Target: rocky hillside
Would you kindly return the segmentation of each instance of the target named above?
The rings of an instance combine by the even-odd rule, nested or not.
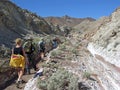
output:
[[[101,18],[97,20],[92,22],[88,20],[84,21],[78,25],[77,24],[74,28],[76,29],[69,35],[70,40],[71,40],[76,44],[79,42],[85,46],[86,45],[81,42],[88,43],[86,46],[89,51],[90,51],[91,55],[87,54],[86,59],[88,59],[88,61],[86,60],[83,62],[88,64],[84,65],[88,68],[90,68],[86,70],[92,72],[96,73],[100,86],[103,88],[99,90],[119,90],[120,88],[120,81],[119,83],[120,77],[119,79],[120,71],[120,59],[119,61],[120,55],[120,20],[120,8],[118,8],[108,17],[101,17]],[[100,89],[95,89],[98,90]],[[72,38],[74,39],[71,39]]]
[[[111,88],[112,89],[108,89],[110,88],[107,86],[103,86],[108,90],[118,90],[120,89],[120,76],[119,78],[120,74],[120,58],[119,60],[120,56],[120,19],[119,21],[120,17],[120,8],[117,9],[113,12],[109,18],[109,22],[107,22],[103,25],[100,28],[92,38],[92,41],[88,44],[88,48],[90,52],[91,52],[94,57],[99,57],[99,59],[102,58],[102,61],[100,62],[104,67],[104,72],[106,72],[102,75],[107,78],[100,78],[102,82],[103,79],[104,80],[108,81],[108,85],[112,87]],[[102,84],[104,84],[103,82]]]
[[[85,60],[84,63],[87,68],[87,72],[88,71],[95,73],[99,83],[100,87],[98,89],[97,85],[94,85],[97,89],[94,90],[118,90],[120,89],[120,81],[119,83],[120,77],[119,79],[120,71],[120,59],[119,61],[120,55],[120,20],[120,8],[118,8],[110,15],[112,16],[106,17],[102,17],[98,20],[93,22],[88,21],[88,20],[83,22],[76,26],[75,27],[77,30],[70,34],[72,35],[69,36],[73,37],[74,44],[78,43],[78,41],[82,43],[80,44],[84,44],[81,42],[85,42],[89,44],[86,45],[87,49],[90,51],[85,58],[89,60]],[[87,22],[87,26],[86,24]],[[89,54],[90,52],[90,56]],[[101,86],[101,89],[100,88]]]
[[[64,35],[68,34],[69,31],[73,29],[67,27],[72,27],[80,23],[85,20],[95,21],[91,18],[83,18],[85,19],[77,18],[73,18],[68,16],[60,17],[49,17],[43,18],[39,16],[36,15],[36,13],[29,12],[29,11],[25,9],[21,9],[21,8],[17,6],[13,3],[8,0],[1,0],[0,3],[0,28],[1,26],[0,31],[0,45],[4,44],[5,46],[10,47],[12,46],[12,43],[15,38],[19,37],[24,38],[32,35],[33,36],[48,35],[53,34]]]
[[[101,17],[101,18],[97,20],[91,19],[77,19],[66,16],[65,17],[57,18],[52,17],[43,19],[44,18],[39,17],[34,14],[27,11],[28,10],[23,10],[18,7],[12,3],[8,1],[0,1],[0,9],[1,7],[0,16],[1,14],[0,23],[1,29],[0,29],[2,33],[0,33],[0,43],[3,44],[9,45],[10,42],[15,38],[19,36],[20,37],[24,37],[29,34],[30,35],[36,35],[41,34],[45,35],[47,34],[51,35],[51,32],[57,33],[61,33],[61,27],[64,26],[69,26],[63,30],[67,30],[71,28],[67,28],[69,27],[73,27],[75,29],[70,32],[66,34],[69,34],[65,37],[60,36],[63,43],[62,43],[55,49],[49,52],[46,58],[45,59],[45,63],[40,67],[44,68],[44,71],[43,76],[37,79],[37,82],[34,83],[29,80],[25,87],[25,90],[32,90],[36,88],[44,90],[58,90],[56,89],[63,90],[63,89],[70,90],[120,90],[120,59],[119,61],[120,55],[120,8],[116,9],[109,17]],[[60,71],[57,69],[66,70],[65,72],[63,71],[58,72]],[[71,76],[68,72],[72,73],[72,75]],[[11,9],[8,8],[9,5]],[[59,73],[63,73],[64,74],[59,74]],[[8,90],[12,90],[12,88]],[[34,81],[33,77],[32,80]],[[72,77],[75,76],[75,78]]]
[[[120,59],[119,61],[120,56],[119,52],[120,48],[120,40],[119,42],[120,36],[120,22],[119,18],[120,20],[119,14],[120,16],[120,8],[116,9],[114,13],[113,12],[109,19],[109,22],[108,22],[100,27],[100,28],[97,32],[92,38],[92,42],[89,45],[89,49],[91,50],[91,49],[94,51],[91,51],[94,55],[97,54],[101,55],[102,56],[110,63],[115,65],[116,66],[120,67]]]
[[[87,20],[85,20],[79,24],[75,26],[74,27],[77,33],[82,34],[84,33],[85,34],[89,33],[94,32],[94,33],[99,30],[99,29],[104,23],[109,21],[109,17],[101,17],[101,18],[95,21]]]
[[[35,36],[51,34],[56,34],[56,30],[55,32],[54,30],[54,26],[52,26],[48,25],[48,24],[44,19],[39,16],[38,16],[34,13],[27,11],[29,10],[21,9],[21,8],[17,6],[13,3],[8,0],[1,0],[0,3],[0,45],[4,44],[5,46],[10,47],[11,47],[12,43],[12,42],[15,38],[19,37],[23,38],[30,35],[35,35]],[[57,32],[58,33],[60,34],[61,32],[59,29]]]
[[[90,51],[94,54],[92,55],[98,54],[102,56],[110,63],[115,65],[116,66],[120,67],[120,61],[119,59],[120,53],[119,49],[120,51],[120,22],[119,18],[120,20],[119,14],[120,16],[120,8],[119,8],[117,9],[116,9],[114,13],[112,13],[109,19],[109,22],[107,22],[103,25],[100,28],[98,32],[97,30],[97,33],[92,37],[92,41],[89,45],[89,49],[91,50],[92,48],[92,51]]]
[[[32,85],[34,85],[34,88],[38,89],[44,88],[48,90],[50,90],[56,88],[62,90],[59,84],[55,84],[53,83],[62,83],[63,87],[71,88],[73,89],[72,90],[120,90],[120,63],[120,59],[119,61],[120,55],[120,33],[119,35],[120,29],[119,30],[120,24],[120,8],[118,8],[108,17],[103,17],[96,21],[90,22],[92,21],[87,20],[74,27],[75,29],[70,33],[66,39],[66,42],[65,42],[59,46],[56,50],[54,50],[50,53],[51,55],[49,59],[50,64],[53,60],[55,62],[57,66],[59,65],[66,70],[73,73],[77,78],[78,76],[78,86],[76,86],[76,82],[72,83],[71,87],[71,82],[67,83],[62,82],[62,81],[65,80],[58,75],[61,75],[56,72],[56,68],[51,71],[55,71],[54,72],[49,78],[45,75],[43,74],[44,79],[41,77],[36,80],[40,80],[37,82],[42,82],[43,83],[38,83],[40,87],[37,87],[36,81],[34,84],[30,82],[31,80],[26,84],[25,90],[30,90]],[[51,70],[50,66],[50,65],[46,65],[49,71]],[[53,84],[49,85],[50,83],[47,82],[52,82]],[[57,79],[59,78],[57,77],[61,78],[59,80]],[[66,90],[71,90],[70,88]],[[61,82],[59,81],[62,79],[62,80]],[[54,85],[54,87],[51,86]],[[45,86],[42,85],[44,84]]]

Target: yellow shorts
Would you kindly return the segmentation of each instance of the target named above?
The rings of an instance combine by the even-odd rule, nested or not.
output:
[[[25,58],[21,55],[13,54],[11,57],[9,65],[14,68],[20,68],[24,69],[25,67]]]

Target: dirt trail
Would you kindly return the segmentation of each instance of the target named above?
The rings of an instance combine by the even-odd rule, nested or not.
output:
[[[15,84],[16,80],[14,80],[9,86],[4,89],[5,90],[20,90],[18,89],[23,90],[24,90],[24,87],[28,80],[34,76],[35,72],[32,68],[31,73],[30,75],[23,75],[23,79],[25,82],[21,84],[20,83],[20,88],[17,88],[16,86],[16,82]]]
[[[16,83],[16,80],[15,80],[12,82],[11,83],[9,86],[4,89],[5,90],[24,90],[24,88],[29,79],[31,79],[34,75],[34,74],[37,72],[33,70],[35,69],[31,69],[31,74],[29,75],[23,75],[23,79],[25,82],[24,81],[21,85],[20,83],[20,88],[17,88],[16,85],[15,81]],[[40,68],[40,67],[43,62],[39,62],[37,66]],[[1,89],[0,88],[0,90],[1,90]]]
[[[4,89],[5,90],[24,90],[24,88],[27,82],[34,76],[37,71],[34,71],[34,69],[31,69],[31,74],[27,75],[23,75],[23,77],[22,77],[25,82],[21,84],[20,83],[20,88],[17,88],[16,85],[16,80],[12,80],[11,84]],[[48,53],[46,57],[44,57],[44,61],[39,61],[37,65],[37,66],[40,70],[42,64],[46,62],[49,62],[50,58],[50,52],[49,55]],[[1,88],[0,90],[2,90]]]

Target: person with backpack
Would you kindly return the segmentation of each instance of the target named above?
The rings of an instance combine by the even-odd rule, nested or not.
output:
[[[38,44],[39,46],[39,51],[40,57],[43,61],[43,59],[45,55],[45,42],[43,38]]]
[[[57,48],[58,44],[57,38],[55,37],[52,41],[52,49],[53,49]]]
[[[12,52],[11,59],[12,61],[12,58],[19,60],[20,61],[15,62],[14,59],[12,63],[10,60],[11,64],[11,66],[12,64],[14,68],[15,66],[15,68],[18,72],[18,78],[16,84],[17,82],[17,86],[23,81],[22,78],[22,77],[24,73],[25,63],[28,63],[28,61],[27,61],[24,49],[22,46],[22,40],[19,38],[18,38],[15,40],[15,44],[17,44],[13,47]],[[21,60],[20,58],[21,56]],[[18,57],[18,58],[17,59],[17,57]]]
[[[29,63],[29,64],[26,65],[26,73],[29,74],[30,74],[30,70],[31,66],[33,67],[36,72],[37,70],[37,66],[36,68],[35,59],[34,61],[32,57],[33,55],[34,50],[35,52],[35,48],[33,44],[33,39],[31,38],[29,39],[27,39],[27,40],[24,44],[23,46],[28,59]]]

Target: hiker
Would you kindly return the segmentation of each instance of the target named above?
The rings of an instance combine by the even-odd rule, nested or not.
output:
[[[22,77],[24,73],[25,63],[29,63],[28,62],[26,58],[25,52],[22,46],[21,47],[22,41],[20,38],[17,38],[15,41],[15,45],[12,50],[12,53],[11,58],[13,54],[14,55],[21,55],[25,58],[22,60],[22,63],[20,60],[21,66],[22,67],[18,67],[16,68],[18,72],[18,78],[16,83],[18,84],[22,82]],[[17,66],[16,64],[15,66]]]
[[[37,70],[37,66],[36,68],[35,60],[33,60],[32,56],[33,58],[33,53],[35,50],[35,48],[33,44],[33,40],[34,39],[31,38],[27,39],[23,46],[28,59],[29,63],[30,64],[26,64],[26,73],[29,74],[30,74],[30,70],[31,66],[33,67],[36,72]]]
[[[39,51],[40,57],[43,61],[43,59],[45,55],[45,42],[43,38],[39,43],[38,46],[39,44]]]
[[[57,38],[54,38],[52,41],[52,49],[53,49],[57,48],[58,45]]]
[[[40,68],[39,71],[37,71],[33,77],[34,78],[39,77],[37,76],[42,76],[43,74],[43,68]]]

